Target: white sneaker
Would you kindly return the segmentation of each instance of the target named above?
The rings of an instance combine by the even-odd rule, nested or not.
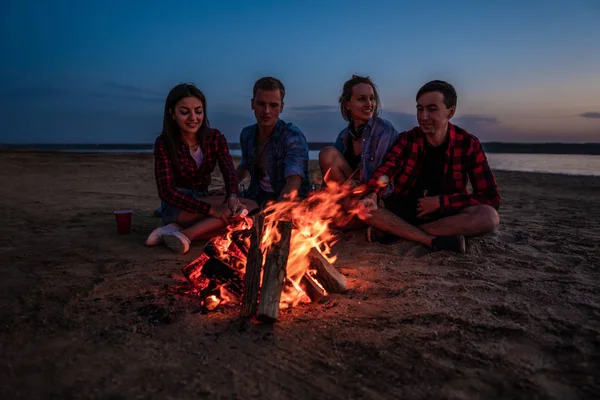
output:
[[[163,238],[165,245],[175,252],[184,254],[189,251],[191,242],[189,238],[182,233],[178,231],[170,233],[163,236]]]
[[[164,235],[179,231],[182,228],[178,224],[174,223],[170,223],[170,224],[157,228],[150,234],[146,240],[146,246],[154,246],[161,243]]]

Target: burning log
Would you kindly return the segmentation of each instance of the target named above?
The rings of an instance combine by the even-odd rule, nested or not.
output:
[[[326,295],[326,291],[324,289],[308,271],[307,271],[302,278],[300,282],[300,287],[310,299],[313,302],[317,302]]]
[[[281,239],[275,242],[269,247],[266,258],[259,304],[257,319],[264,322],[272,322],[276,321],[279,313],[281,294],[286,273],[286,267],[289,254],[292,229],[292,223],[288,221],[278,221],[276,227]]]
[[[257,214],[253,217],[253,226],[251,230],[250,243],[246,265],[246,269],[244,283],[244,288],[240,316],[243,317],[253,317],[256,313],[260,283],[261,272],[263,261],[263,255],[260,246],[262,235],[262,231],[264,220],[264,215],[262,212]]]
[[[316,278],[327,292],[332,293],[343,293],[346,289],[346,279],[331,263],[330,264],[316,248],[312,248],[309,254],[310,264],[310,269],[314,269],[317,271]]]
[[[204,252],[200,256],[190,263],[183,267],[182,272],[188,281],[193,285],[197,287],[201,290],[205,289],[209,285],[210,281],[206,276],[202,274],[203,266],[209,261],[211,257]]]
[[[217,241],[209,241],[204,248],[200,256],[182,268],[182,272],[188,281],[199,290],[206,293],[220,292],[219,286],[237,297],[241,296],[243,288],[243,268],[248,252],[248,246],[245,240],[250,233],[248,230],[239,230],[231,235],[231,239],[226,248],[221,248]],[[216,298],[214,294],[210,295]]]
[[[238,296],[241,296],[243,283],[241,273],[222,261],[207,254],[210,252],[205,250],[199,257],[184,267],[182,271],[187,280],[195,286],[201,291],[215,285],[226,285],[228,290]]]

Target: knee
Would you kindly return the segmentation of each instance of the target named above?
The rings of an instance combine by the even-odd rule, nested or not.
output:
[[[341,153],[335,147],[331,146],[327,146],[322,149],[319,153],[319,164],[323,167],[330,167],[334,165],[339,157]]]
[[[485,226],[487,231],[491,232],[495,230],[499,227],[500,223],[500,218],[497,210],[490,206],[486,205],[483,205],[479,207],[478,213],[482,222]]]

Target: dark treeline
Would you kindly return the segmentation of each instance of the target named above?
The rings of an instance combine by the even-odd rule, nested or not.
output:
[[[515,143],[487,142],[482,145],[487,153],[517,153],[540,154],[571,154],[600,155],[600,143]],[[66,143],[62,144],[0,144],[0,149],[5,150],[25,150],[48,151],[114,151],[122,150],[133,151],[137,150],[144,151],[148,151],[153,149],[153,143],[137,144],[110,143],[98,144],[79,144]],[[328,145],[332,145],[332,142],[311,142],[309,145],[309,150],[317,151]],[[230,149],[237,150],[240,148],[239,143],[235,142],[229,142]]]
[[[600,155],[600,143],[513,143],[491,142],[483,143],[484,151],[491,153],[517,153],[540,154],[575,154]],[[331,145],[331,143],[322,143],[314,142],[309,144],[309,150],[319,150],[325,146]]]

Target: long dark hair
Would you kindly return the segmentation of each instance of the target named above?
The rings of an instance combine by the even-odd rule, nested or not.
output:
[[[166,142],[170,160],[176,160],[177,148],[182,141],[180,129],[177,123],[173,118],[176,104],[182,99],[188,97],[195,97],[201,101],[203,107],[204,117],[201,125],[197,133],[198,137],[202,139],[206,137],[210,130],[210,125],[207,113],[207,109],[206,98],[202,91],[192,84],[182,83],[172,88],[168,95],[165,103],[163,121],[163,126],[161,134]]]
[[[345,105],[351,99],[354,86],[361,83],[369,84],[373,90],[376,104],[373,116],[379,116],[380,110],[380,100],[377,88],[373,81],[368,76],[366,77],[355,75],[353,75],[352,78],[346,81],[343,86],[342,93],[339,98],[340,111],[344,120],[352,122],[352,117],[350,111],[346,109]]]

